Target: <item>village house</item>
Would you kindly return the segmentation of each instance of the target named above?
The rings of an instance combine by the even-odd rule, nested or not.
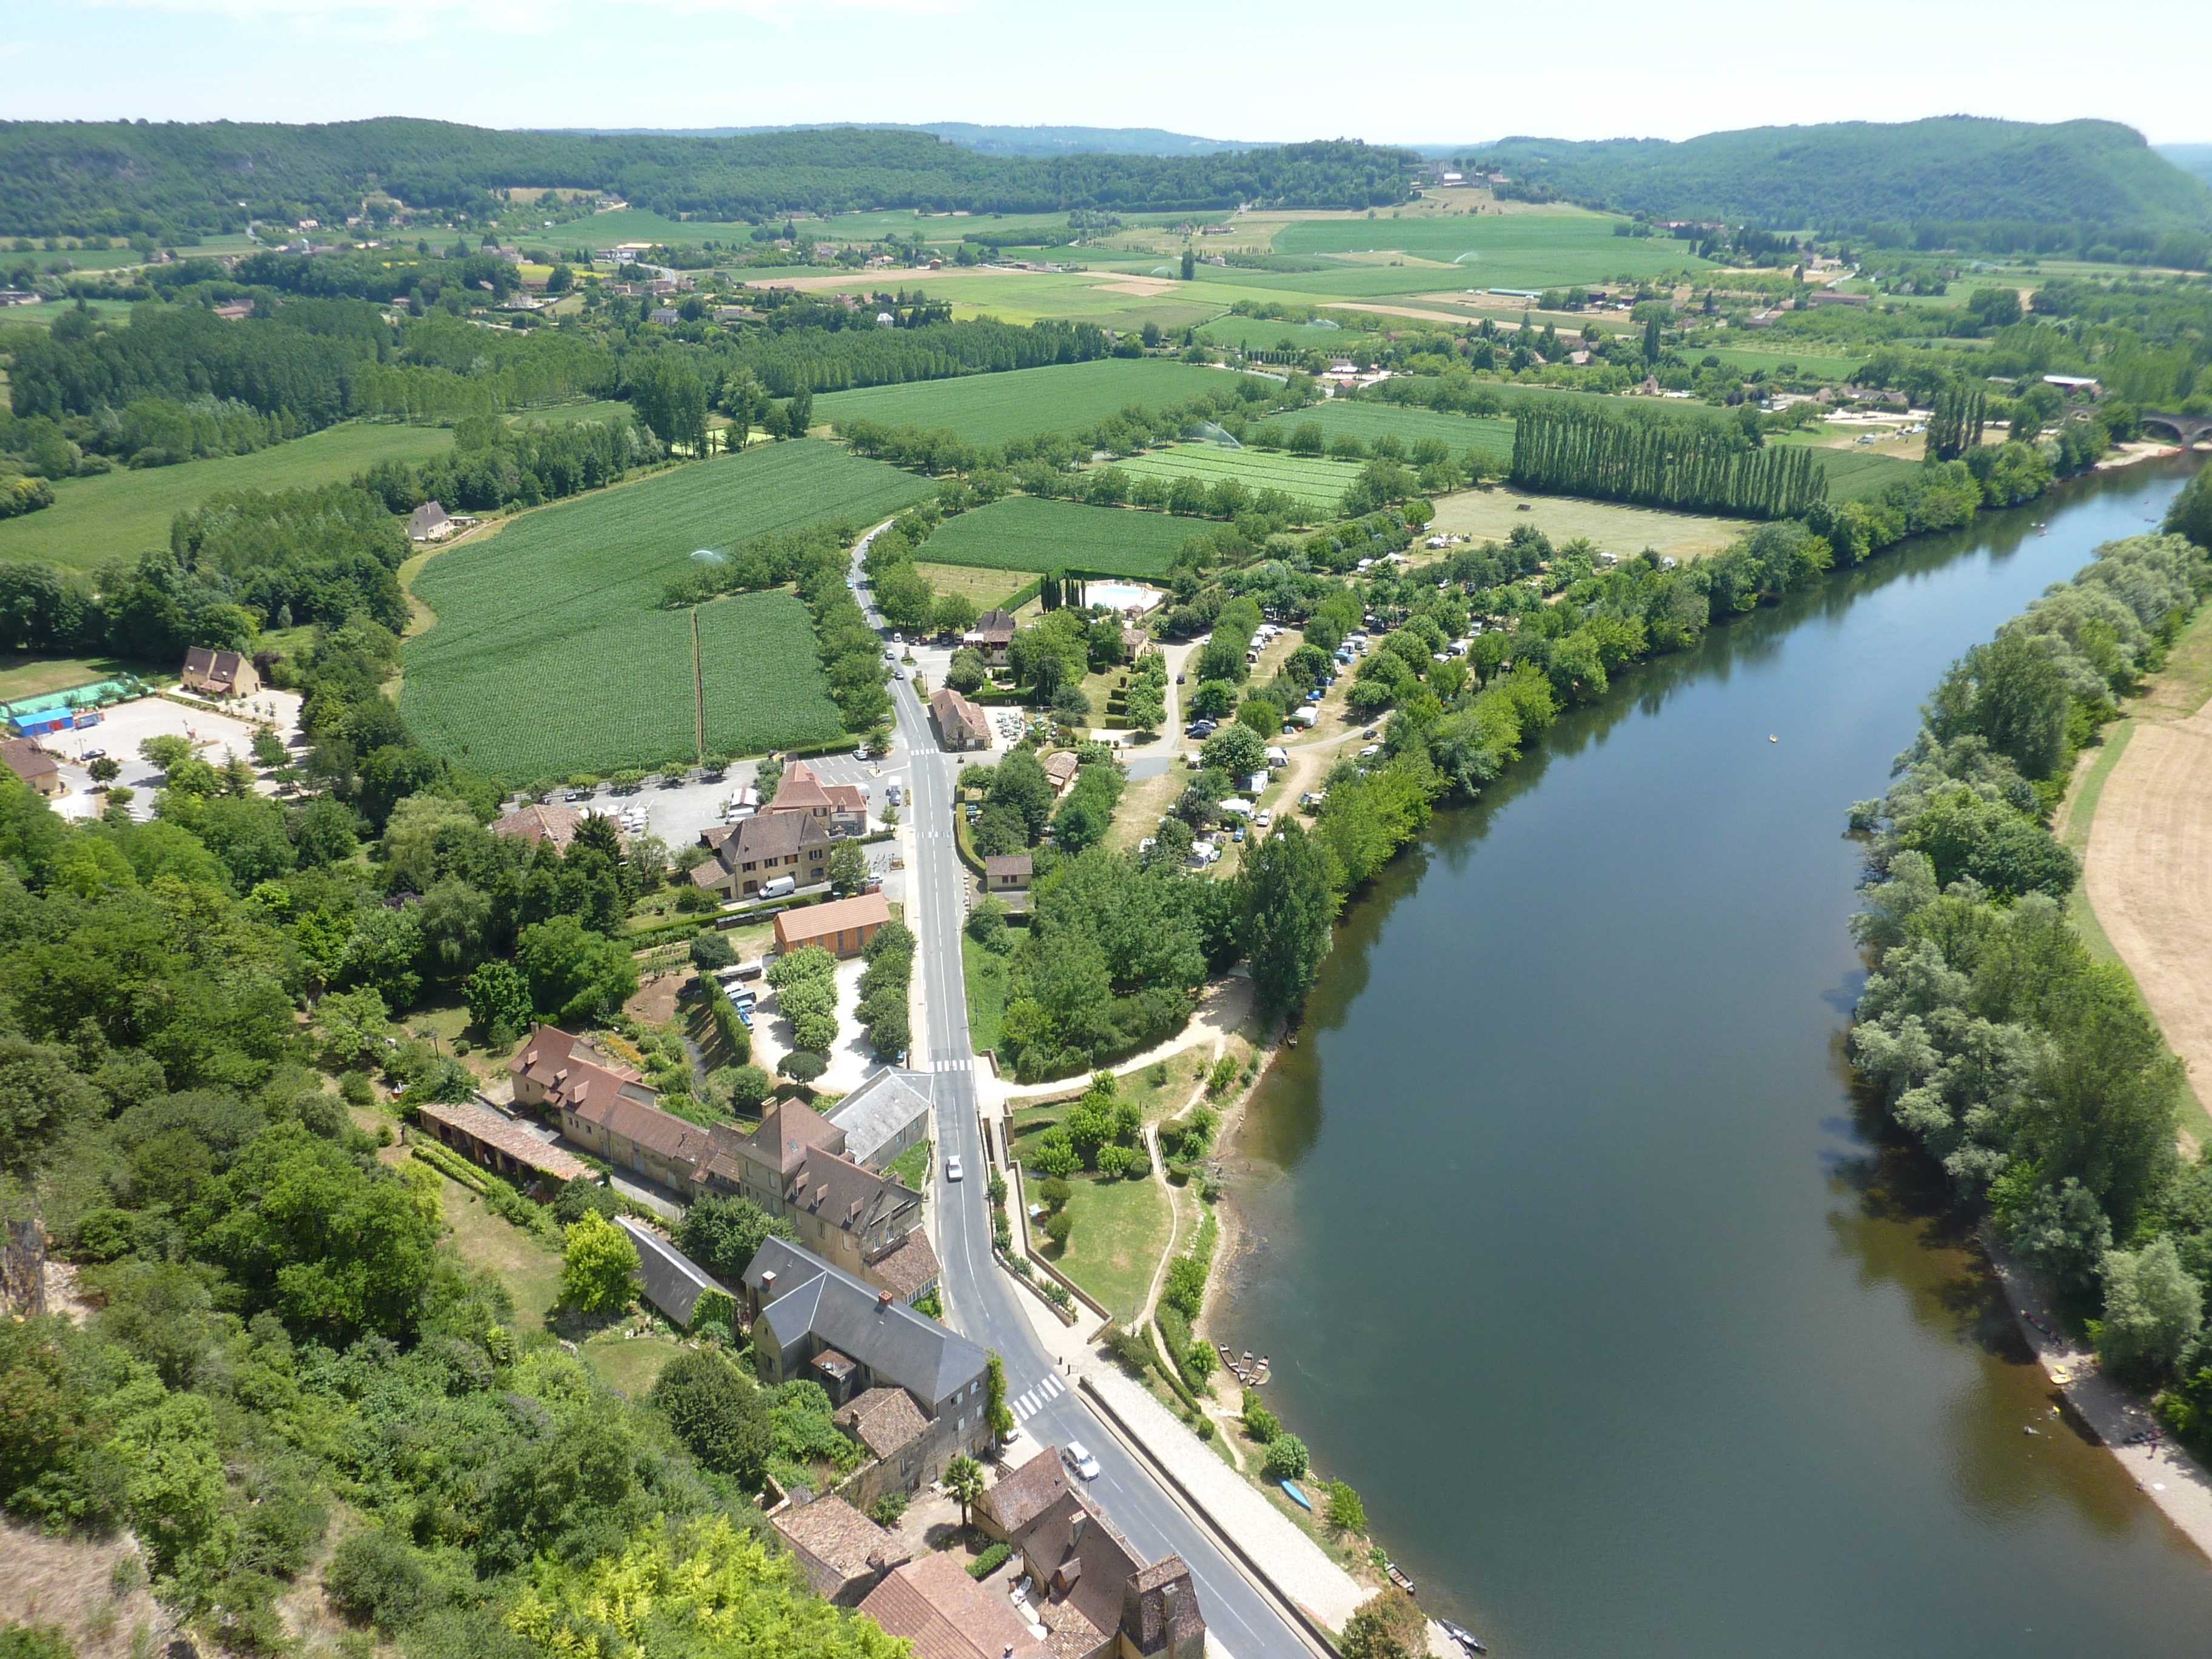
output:
[[[65,793],[65,786],[57,763],[30,737],[13,737],[0,741],[0,760],[25,784],[40,797],[52,799]]]
[[[494,834],[527,839],[552,846],[565,853],[585,815],[575,809],[556,804],[531,803],[494,821],[490,827]]]
[[[977,1526],[1014,1548],[1036,1588],[1036,1616],[1049,1631],[1049,1649],[1057,1659],[1203,1659],[1206,1628],[1189,1570],[1176,1554],[1147,1565],[1134,1547],[1097,1511],[1068,1479],[1058,1447],[1047,1447],[988,1489],[975,1510]]]
[[[995,608],[981,614],[974,627],[963,636],[963,644],[981,653],[992,666],[1003,666],[1006,665],[1008,647],[1017,630],[1017,625],[1012,613],[1002,608]]]
[[[908,1642],[915,1659],[1059,1659],[1053,1650],[1039,1641],[1004,1597],[969,1577],[958,1552],[936,1551],[891,1571],[859,1603],[859,1610],[890,1636]]]
[[[942,748],[957,750],[987,749],[992,745],[990,722],[982,709],[951,687],[940,687],[930,696],[929,707]]]
[[[985,860],[985,888],[988,892],[995,894],[1028,890],[1032,877],[1033,856],[1025,853],[1018,854],[993,855]]]
[[[926,1234],[917,1231],[922,1219],[922,1197],[894,1176],[864,1168],[848,1155],[846,1130],[798,1101],[771,1102],[760,1125],[750,1135],[720,1128],[699,1176],[699,1189],[745,1197],[769,1215],[790,1223],[800,1245],[817,1257],[907,1301],[936,1281],[938,1267]],[[893,1262],[893,1273],[882,1271],[885,1262]]]
[[[913,1489],[939,1480],[953,1455],[981,1454],[994,1437],[986,1419],[988,1359],[983,1351],[897,1299],[784,1240],[770,1237],[756,1255],[744,1277],[756,1368],[763,1382],[771,1386],[803,1377],[822,1384],[842,1422],[852,1425],[875,1457],[848,1480],[844,1490],[856,1507],[866,1508],[886,1491]]]
[[[211,696],[253,696],[262,690],[260,678],[252,660],[239,652],[206,647],[188,647],[180,678],[183,688]]]
[[[767,882],[788,875],[803,889],[826,880],[831,838],[822,823],[807,812],[760,813],[732,825],[710,826],[700,839],[716,856],[690,872],[694,885],[731,899],[753,895]]]
[[[432,501],[422,504],[414,508],[409,518],[408,532],[411,540],[416,542],[432,542],[442,539],[452,534],[459,527],[461,521],[450,516],[439,501]]]
[[[1073,750],[1061,750],[1046,755],[1042,761],[1042,769],[1052,784],[1056,795],[1064,795],[1072,786],[1079,769],[1079,759]]]
[[[887,902],[879,891],[779,913],[775,919],[775,937],[777,952],[782,954],[814,944],[841,957],[858,955],[890,919]]]
[[[842,1155],[865,1169],[878,1173],[906,1151],[922,1140],[927,1133],[930,1102],[896,1070],[884,1066],[835,1103],[826,1120],[843,1135]]]
[[[618,1165],[684,1194],[691,1191],[694,1171],[710,1150],[708,1131],[658,1109],[656,1094],[634,1069],[611,1062],[585,1042],[555,1027],[537,1027],[507,1064],[516,1103],[545,1112],[563,1136],[608,1163]]]
[[[804,813],[834,835],[866,833],[868,800],[866,792],[858,786],[826,784],[803,762],[793,761],[783,774],[773,799],[763,811],[765,815]]]
[[[894,1568],[902,1567],[911,1557],[893,1534],[859,1512],[842,1498],[831,1493],[777,1511],[770,1519],[811,1584],[825,1600],[840,1606],[854,1607]]]

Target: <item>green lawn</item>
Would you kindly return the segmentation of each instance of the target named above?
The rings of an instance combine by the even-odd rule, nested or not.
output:
[[[1159,577],[1167,574],[1176,553],[1188,538],[1209,529],[1206,520],[1152,511],[1098,507],[1058,500],[1016,495],[949,519],[919,550],[930,562],[1029,572],[1076,570],[1133,577]]]
[[[886,1171],[927,1197],[932,1155],[932,1144],[926,1139],[910,1147],[886,1166]]]
[[[444,1211],[457,1254],[470,1267],[490,1269],[504,1283],[514,1302],[517,1333],[538,1331],[558,1297],[561,1257],[559,1250],[489,1212],[482,1198],[447,1178],[443,1184]]]
[[[996,1049],[1004,1012],[1007,985],[1007,960],[981,947],[963,934],[963,977],[966,989],[972,1048],[977,1053]]]
[[[452,433],[435,427],[349,422],[244,456],[137,470],[122,469],[96,477],[59,480],[52,507],[0,523],[0,559],[40,560],[70,569],[88,570],[167,546],[173,518],[218,491],[243,489],[278,489],[342,483],[380,460],[426,460],[451,449]]]
[[[1917,464],[1854,448],[1834,449],[1822,448],[1816,452],[1818,461],[1828,475],[1827,498],[1832,502],[1842,503],[1877,495],[1893,483],[1910,478],[1917,470]]]
[[[1120,1320],[1132,1320],[1142,1304],[1172,1230],[1172,1218],[1166,1194],[1154,1179],[1127,1180],[1079,1173],[1070,1179],[1072,1194],[1066,1208],[1075,1224],[1064,1253],[1047,1243],[1040,1247],[1043,1254]],[[1028,1188],[1034,1202],[1034,1185]]]
[[[9,702],[88,684],[130,672],[146,679],[177,672],[175,664],[138,663],[112,657],[0,656],[0,702]]]
[[[1048,431],[1067,432],[1092,424],[1132,404],[1156,409],[1231,386],[1223,371],[1164,358],[1109,359],[824,393],[815,399],[815,420],[840,422],[857,418],[953,431],[973,443],[993,444]]]
[[[1616,237],[1613,217],[1571,210],[1541,211],[1298,221],[1277,232],[1273,246],[1279,253],[1317,255],[1382,254],[1394,252],[1456,270],[1427,274],[1430,287],[1544,289],[1600,283],[1624,273],[1641,276],[1700,264],[1681,243],[1661,239]],[[1350,294],[1417,291],[1407,286],[1359,286],[1355,276],[1334,273],[1321,276],[1237,271],[1225,274],[1253,285]],[[1419,277],[1418,267],[1368,267],[1366,270],[1400,278]]]
[[[679,1344],[661,1334],[625,1335],[623,1327],[599,1333],[581,1345],[580,1356],[601,1382],[632,1400],[642,1399],[651,1389],[662,1370],[684,1351]]]

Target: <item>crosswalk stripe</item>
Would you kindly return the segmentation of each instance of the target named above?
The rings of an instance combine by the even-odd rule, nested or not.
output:
[[[1042,1391],[1048,1399],[1056,1396],[1065,1391],[1058,1377],[1056,1375],[1048,1376],[1042,1387]]]

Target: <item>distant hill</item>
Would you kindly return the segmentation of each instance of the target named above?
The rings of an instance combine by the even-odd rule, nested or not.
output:
[[[502,131],[426,120],[390,118],[320,125],[0,122],[0,235],[112,234],[234,228],[246,217],[343,219],[378,187],[410,204],[482,216],[494,206],[488,191],[504,186],[559,186],[611,191],[662,214],[720,220],[759,219],[789,212],[923,206],[980,211],[1057,211],[1079,209],[1208,213],[1243,203],[1362,210],[1407,198],[1413,155],[1346,140],[1173,155],[1073,150],[1042,155],[985,155],[921,131],[839,127],[723,137]]]
[[[2212,184],[2212,144],[2166,144],[2154,147],[2157,153],[2176,166]]]
[[[2087,120],[2042,125],[1954,116],[1897,125],[1853,123],[1716,132],[1681,142],[1631,139],[1579,142],[1517,137],[1455,151],[1571,200],[1660,217],[1747,220],[1773,228],[1940,222],[2001,222],[2200,231],[2212,226],[2212,191],[2124,125]]]
[[[1243,151],[1268,147],[1254,142],[1215,139],[1150,128],[1104,128],[1074,126],[1012,126],[951,123],[871,123],[871,129],[927,132],[981,155],[1033,158],[1078,154],[1158,156],[1199,155]],[[561,129],[565,131],[712,137],[743,137],[763,133],[830,130],[839,124],[801,124],[793,125],[688,129]]]

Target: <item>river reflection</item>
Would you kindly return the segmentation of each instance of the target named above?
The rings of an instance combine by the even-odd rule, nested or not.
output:
[[[1350,1480],[1428,1606],[1478,1628],[1500,1651],[1561,1655],[2203,1654],[2212,1648],[2212,1571],[2063,1416],[2010,1327],[1997,1289],[1927,1167],[1853,1096],[1840,1036],[1862,972],[1845,932],[1858,854],[1840,832],[1850,799],[1878,793],[1942,665],[2111,538],[2153,528],[2185,465],[2109,476],[1856,571],[1711,633],[1698,649],[1634,671],[1600,705],[1569,714],[1480,803],[1449,811],[1346,913],[1298,1047],[1273,1069],[1238,1144],[1235,1206],[1256,1240],[1233,1271],[1224,1338],[1274,1358],[1273,1404],[1328,1475]]]

